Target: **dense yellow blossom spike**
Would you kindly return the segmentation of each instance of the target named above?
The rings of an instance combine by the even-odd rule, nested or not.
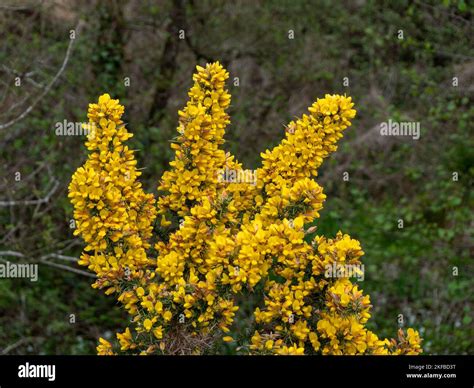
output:
[[[90,104],[88,114],[89,122],[87,126],[89,130],[87,147],[90,152],[87,162],[75,172],[69,187],[69,196],[74,207],[74,216],[76,223],[75,235],[81,235],[87,245],[79,263],[87,266],[99,276],[96,285],[99,287],[114,286],[121,278],[133,276],[149,262],[146,251],[150,246],[149,240],[152,232],[152,224],[156,213],[154,197],[150,194],[145,194],[136,178],[141,174],[136,168],[136,161],[132,151],[123,143],[132,136],[127,130],[121,118],[125,108],[116,100],[111,98],[107,93],[99,97],[98,104]]]
[[[217,61],[204,67],[197,66],[187,104],[179,114],[178,134],[172,146],[175,156],[159,185],[160,196],[156,209],[153,197],[144,193],[139,182],[133,153],[123,144],[130,136],[121,120],[124,108],[107,95],[100,96],[98,103],[89,106],[90,126],[96,129],[86,143],[90,153],[88,160],[73,176],[69,195],[74,206],[77,231],[87,243],[81,262],[97,274],[96,287],[107,287],[106,294],[117,292],[118,300],[131,317],[131,326],[116,334],[117,340],[113,343],[101,338],[97,350],[99,354],[200,354],[207,352],[219,342],[239,342],[239,347],[252,354],[420,354],[421,340],[416,330],[399,331],[396,339],[380,339],[364,326],[370,318],[371,300],[350,278],[363,276],[362,249],[358,241],[340,232],[333,238],[318,236],[308,243],[308,226],[318,218],[326,197],[322,188],[313,180],[324,158],[336,150],[338,141],[356,114],[350,97],[329,95],[317,100],[301,118],[288,124],[286,138],[272,150],[262,153],[262,167],[251,173],[252,181],[224,179],[229,171],[236,176],[247,172],[233,156],[223,150],[225,126],[230,122],[226,110],[230,103],[230,96],[224,88],[228,73]],[[229,333],[238,308],[237,300],[243,290],[250,293],[258,289],[264,289],[263,299],[254,313],[256,330],[250,338],[237,341]],[[153,227],[156,240],[152,248],[150,241]],[[154,222],[157,211],[160,215],[159,222]]]
[[[175,151],[175,159],[170,163],[171,169],[163,175],[159,189],[169,193],[159,199],[159,211],[163,212],[169,209],[175,211],[180,217],[189,214],[189,203],[197,203],[202,198],[208,196],[215,197],[217,186],[217,171],[223,167],[226,159],[225,152],[218,147],[224,142],[223,138],[226,126],[229,122],[229,117],[225,111],[230,103],[230,96],[224,88],[229,73],[217,62],[203,67],[197,66],[197,73],[193,76],[194,84],[188,94],[190,99],[186,106],[179,114],[178,136],[172,147]]]
[[[343,96],[327,94],[324,99],[318,99],[309,109],[309,115],[303,115],[300,119],[290,122],[287,127],[286,138],[276,147],[261,154],[263,161],[263,167],[257,172],[261,179],[258,186],[265,187],[266,193],[270,196],[299,179],[317,175],[317,170],[327,156],[337,149],[336,143],[342,136],[342,132],[351,124],[350,120],[355,117],[356,112],[353,108],[352,98]]]
[[[359,268],[360,258],[363,254],[359,242],[339,232],[334,240],[318,236],[313,241],[313,254],[305,255],[298,255],[298,264],[303,263],[304,270],[291,277],[284,283],[273,281],[266,281],[266,295],[263,309],[257,308],[255,312],[256,322],[266,329],[255,332],[251,342],[250,348],[253,353],[264,353],[285,354],[287,348],[293,343],[298,343],[298,349],[305,349],[305,353],[316,354],[347,355],[366,354],[419,354],[421,350],[419,334],[411,328],[407,330],[407,338],[402,330],[398,332],[398,340],[381,340],[373,333],[367,330],[364,325],[370,317],[370,297],[362,292],[347,276],[345,264]],[[326,277],[323,270],[340,265],[342,277]],[[276,338],[271,348],[265,347],[265,338]],[[294,271],[289,264],[285,270],[289,270],[294,275]]]

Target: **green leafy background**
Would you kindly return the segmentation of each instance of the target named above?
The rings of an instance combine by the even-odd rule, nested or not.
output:
[[[55,178],[60,184],[48,203],[37,206],[0,206],[0,250],[22,252],[25,258],[2,256],[13,262],[37,262],[42,255],[55,252],[78,258],[83,245],[68,226],[73,212],[67,197],[67,186],[73,172],[87,158],[82,136],[55,136],[55,122],[86,120],[87,103],[95,101],[100,93],[108,92],[126,106],[125,116],[143,173],[143,185],[152,193],[172,156],[168,140],[175,136],[178,109],[184,105],[195,65],[218,59],[228,68],[232,123],[227,130],[227,148],[251,169],[259,166],[260,152],[278,143],[284,134],[284,124],[303,113],[316,98],[328,93],[345,93],[353,97],[359,114],[335,153],[323,165],[318,179],[328,197],[316,233],[333,236],[339,229],[360,240],[364,250],[365,280],[359,285],[372,296],[373,314],[369,327],[384,337],[396,335],[399,314],[403,314],[405,325],[421,330],[425,354],[473,354],[473,254],[472,187],[474,171],[473,101],[474,57],[474,8],[464,1],[256,1],[115,1],[20,2],[0,8],[0,126],[21,114],[41,93],[60,67],[69,43],[70,30],[83,21],[65,70],[51,89],[25,118],[0,131],[0,201],[44,198]],[[40,263],[38,283],[15,279],[0,279],[0,354],[94,354],[98,336],[108,337],[126,325],[127,318],[113,298],[91,288],[89,277]],[[421,139],[379,136],[379,123],[387,120],[420,122]],[[241,309],[231,335],[244,336],[252,323],[253,298],[242,297]],[[213,351],[231,354],[237,352],[233,344],[222,344]],[[15,76],[22,78],[22,87],[15,87]],[[186,33],[186,40],[178,39],[180,29]],[[57,261],[79,270],[77,264]],[[20,172],[23,179],[15,182],[15,173]],[[349,86],[343,86],[344,76],[349,78]],[[405,227],[398,229],[398,220],[402,219]],[[124,85],[125,76],[130,79],[130,87]],[[342,180],[345,172],[349,173],[349,181]],[[291,29],[295,39],[287,38]],[[453,87],[453,77],[460,83]]]

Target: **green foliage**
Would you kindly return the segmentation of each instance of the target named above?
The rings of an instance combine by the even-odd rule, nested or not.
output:
[[[120,1],[104,2],[97,10],[87,2],[73,7],[67,16],[49,5],[31,13],[2,10],[0,63],[22,74],[35,70],[34,80],[47,85],[61,64],[68,44],[69,31],[78,17],[87,20],[64,72],[53,88],[25,119],[0,133],[1,159],[0,200],[43,197],[53,176],[61,186],[47,205],[9,208],[0,207],[0,250],[17,250],[26,254],[30,263],[45,253],[61,251],[76,258],[81,252],[68,225],[73,213],[65,193],[71,174],[86,158],[81,137],[56,137],[53,124],[61,120],[83,121],[87,103],[106,91],[130,107],[125,120],[136,136],[131,140],[137,153],[147,191],[153,191],[171,156],[168,142],[176,133],[176,110],[185,100],[186,81],[193,66],[206,57],[225,62],[230,71],[231,111],[232,123],[226,136],[229,149],[247,166],[256,167],[260,152],[278,143],[283,135],[283,124],[301,113],[316,96],[327,92],[353,95],[359,114],[333,159],[324,165],[320,180],[329,198],[317,224],[319,234],[334,235],[339,228],[360,241],[365,252],[366,277],[361,286],[372,298],[375,310],[371,328],[382,336],[392,335],[399,313],[404,315],[405,325],[421,328],[426,354],[473,353],[473,309],[472,224],[474,161],[472,78],[472,45],[474,9],[464,0],[436,2],[383,1],[349,2],[258,1],[244,6],[208,0],[186,4],[188,42],[180,41],[173,80],[165,80],[171,94],[161,121],[146,123],[152,98],[162,71],[157,65],[162,59],[173,2],[167,0],[158,6],[144,3],[131,10]],[[116,332],[123,319],[109,297],[99,296],[89,285],[91,279],[40,264],[40,279],[34,286],[28,281],[0,279],[0,350],[23,340],[8,353],[95,354],[96,339],[108,330]],[[389,119],[421,122],[420,140],[383,138],[372,128]],[[0,77],[9,87],[8,98],[2,101],[0,124],[8,120],[2,113],[24,97],[23,89],[13,87],[14,75],[0,68]],[[255,301],[246,297],[231,335],[238,339],[251,323]],[[39,172],[26,181],[14,182],[14,173],[19,170],[24,178],[41,166]],[[3,136],[17,131],[18,135],[4,144]],[[40,91],[28,84],[27,92],[34,97]],[[131,87],[124,87],[123,77],[131,77]],[[13,109],[11,118],[22,112],[22,105]],[[229,353],[235,353],[234,344],[224,344]],[[459,76],[459,87],[452,87],[453,76]],[[76,313],[76,325],[68,322],[71,313]],[[349,77],[350,87],[343,87],[342,77]],[[344,171],[350,172],[348,183],[341,178]],[[233,86],[233,77],[240,77],[240,86]],[[294,30],[295,40],[288,39],[288,30]],[[397,39],[398,30],[403,30],[404,40]],[[398,229],[398,219],[404,220],[404,229]],[[453,267],[459,268],[458,276],[453,276]],[[453,181],[453,172],[458,173],[459,181]]]

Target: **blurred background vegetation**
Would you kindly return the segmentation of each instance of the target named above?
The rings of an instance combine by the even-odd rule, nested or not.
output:
[[[70,228],[73,210],[67,198],[67,187],[73,172],[87,158],[82,136],[56,136],[56,122],[85,122],[88,103],[95,101],[100,93],[108,92],[126,106],[125,116],[143,173],[144,186],[152,193],[172,156],[168,140],[175,136],[178,109],[184,105],[195,65],[218,59],[229,69],[232,125],[227,130],[227,148],[250,168],[258,167],[259,153],[281,141],[286,122],[303,113],[316,98],[328,93],[345,93],[353,97],[359,114],[339,145],[339,150],[324,165],[318,179],[328,197],[316,232],[333,236],[339,229],[360,240],[365,252],[365,280],[360,286],[370,294],[374,308],[370,328],[385,336],[394,336],[399,325],[398,315],[404,315],[404,325],[420,329],[427,354],[473,354],[473,204],[472,187],[474,171],[473,95],[474,87],[474,7],[463,0],[427,1],[248,1],[184,0],[160,1],[110,0],[0,1],[0,162],[0,250],[17,256],[2,255],[4,261],[40,263],[38,283],[15,279],[0,279],[0,354],[94,354],[98,336],[109,336],[125,324],[125,317],[112,298],[90,288],[91,278],[73,270],[82,269],[63,257],[79,257],[83,245]],[[378,123],[389,120],[421,122],[421,138],[380,136]],[[251,322],[251,311],[244,303],[233,333],[241,335]],[[76,40],[70,45],[70,31],[77,28]],[[232,345],[223,345],[222,352],[235,353]],[[24,200],[49,199],[27,205]],[[21,181],[14,180],[16,172],[21,172]],[[70,314],[75,314],[76,322],[70,324]],[[179,30],[184,30],[185,39],[179,39]],[[405,228],[397,228],[401,218]],[[342,179],[346,171],[350,181]]]

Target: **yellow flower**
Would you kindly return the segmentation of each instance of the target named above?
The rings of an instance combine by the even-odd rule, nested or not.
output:
[[[160,223],[161,226],[166,227],[170,225],[171,225],[171,221],[168,221],[165,216],[166,215],[162,215],[162,217]]]
[[[154,307],[156,312],[159,313],[161,313],[163,309],[163,305],[161,301],[157,301]]]
[[[124,333],[118,333],[116,334],[117,338],[118,339],[121,346],[121,350],[123,351],[124,350],[133,349],[137,346],[133,343],[133,340],[132,335],[129,328],[127,327]]]
[[[170,321],[172,318],[172,313],[170,311],[166,311],[163,315],[163,317],[166,321]]]
[[[262,153],[262,167],[254,171],[248,170],[229,153],[223,150],[225,128],[230,121],[227,111],[231,100],[224,84],[229,75],[219,62],[196,67],[188,102],[178,113],[177,136],[171,145],[174,157],[158,185],[159,199],[145,192],[139,180],[141,173],[133,152],[126,143],[132,135],[122,120],[125,108],[107,94],[100,96],[97,102],[89,105],[87,128],[91,130],[85,144],[89,152],[87,160],[73,175],[69,188],[69,198],[74,207],[75,233],[83,238],[86,246],[79,262],[97,275],[94,287],[115,295],[129,316],[133,326],[116,335],[121,351],[151,354],[162,352],[200,354],[211,349],[215,340],[234,341],[229,334],[238,307],[235,303],[242,291],[250,292],[263,289],[263,301],[255,311],[256,330],[250,339],[249,351],[254,354],[420,354],[422,341],[414,329],[399,332],[397,340],[380,339],[364,327],[370,316],[370,298],[346,277],[346,265],[359,266],[364,253],[359,242],[340,232],[333,238],[317,235],[310,244],[306,237],[315,228],[304,230],[318,218],[327,195],[314,179],[322,162],[332,153],[356,114],[351,97],[329,94],[313,103],[306,114],[288,124],[284,139],[275,147]],[[99,354],[113,354],[112,344],[101,338],[97,350]],[[328,268],[343,268],[333,276],[325,276]],[[237,177],[251,172],[251,183]]]
[[[153,335],[158,339],[162,339],[163,335],[163,330],[162,326],[160,326],[156,328],[153,331]]]
[[[150,331],[153,325],[153,322],[149,319],[148,318],[144,320],[143,325],[143,327],[147,330],[145,331]]]
[[[273,340],[267,340],[265,343],[265,348],[269,350],[271,350],[273,348],[274,342]]]
[[[99,344],[97,347],[97,351],[98,355],[113,355],[112,346],[109,342],[101,337],[100,339],[99,337]]]

